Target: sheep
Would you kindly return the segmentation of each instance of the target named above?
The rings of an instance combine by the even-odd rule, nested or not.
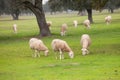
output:
[[[61,29],[61,36],[65,36],[66,30],[67,32],[67,26],[68,28],[67,24],[63,23],[65,24],[62,24]]]
[[[86,28],[90,29],[90,21],[88,19],[83,22],[83,23],[86,27]]]
[[[80,44],[81,42],[82,47],[81,51],[82,49],[82,55],[84,55],[89,54],[88,47],[90,46],[91,42],[90,36],[87,34],[83,34],[81,37]]]
[[[76,21],[75,19],[73,22],[75,29],[77,27],[78,23],[77,19]]]
[[[32,44],[34,41],[39,40],[38,38],[32,38],[29,40],[29,44]]]
[[[47,24],[49,28],[51,27],[52,23],[52,21],[47,21]]]
[[[112,18],[109,14],[109,16],[105,17],[105,21],[107,25],[110,24]]]
[[[35,38],[31,38],[29,41],[29,45],[31,49],[35,51],[33,55],[33,57],[38,57],[36,56],[40,57],[39,53],[40,51],[44,51],[45,56],[47,56],[49,51],[47,47],[45,45],[42,40]]]
[[[13,29],[14,33],[17,33],[17,25],[15,24],[13,24]]]
[[[64,59],[64,55],[63,52],[68,52],[69,53],[69,57],[72,58],[74,57],[74,53],[67,43],[66,41],[59,39],[53,39],[51,45],[53,50],[55,51],[59,51],[60,55],[59,59],[60,57],[60,61],[62,59]],[[55,54],[56,58],[57,60],[57,54]]]

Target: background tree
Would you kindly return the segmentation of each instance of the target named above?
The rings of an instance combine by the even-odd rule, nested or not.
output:
[[[113,13],[114,11],[114,9],[116,9],[120,7],[120,0],[109,0],[106,5],[105,8],[107,8],[109,12]]]
[[[107,2],[109,0],[49,0],[53,2],[56,1],[59,3],[62,2],[62,6],[66,9],[78,10],[79,12],[83,10],[86,10],[88,14],[88,18],[92,24],[93,22],[92,13],[92,9],[101,10],[101,8],[103,8]],[[52,5],[51,2],[50,4]],[[54,6],[55,7],[58,5]]]
[[[74,4],[72,0],[61,0],[61,5],[64,11],[68,12],[69,9],[74,10],[74,6],[72,5]]]
[[[20,6],[18,6],[18,0],[4,0],[5,6],[5,13],[10,14],[11,14],[11,15],[13,19],[14,20],[18,20],[19,18],[20,10]]]
[[[45,2],[47,3],[43,5],[44,12],[50,12],[50,7],[48,2]]]
[[[74,7],[76,4],[76,8],[75,9],[79,11],[79,12],[85,10],[87,11],[88,15],[88,19],[89,19],[91,23],[93,23],[92,12],[93,9],[98,10],[102,11],[100,10],[104,7],[108,0],[77,0],[73,2],[75,3]]]
[[[0,14],[1,16],[4,12],[5,6],[4,0],[0,0]]]
[[[13,20],[17,20],[19,17],[21,7],[22,9],[23,7],[23,6],[30,9],[35,15],[37,19],[38,24],[40,33],[40,36],[50,36],[51,34],[49,29],[46,23],[45,15],[43,9],[42,4],[42,0],[0,0],[0,9],[1,7],[0,13],[1,11],[1,14],[4,9],[4,13],[11,14],[13,18]],[[5,5],[2,4],[4,3]],[[1,9],[4,8],[3,10]],[[5,9],[4,7],[5,6]]]
[[[61,11],[62,9],[62,5],[61,0],[49,0],[48,3],[51,10],[51,14],[53,14],[53,12],[56,13],[57,11]]]

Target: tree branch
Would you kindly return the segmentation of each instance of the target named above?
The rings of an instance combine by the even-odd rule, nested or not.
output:
[[[24,1],[23,3],[25,7],[29,8],[33,13],[37,11],[35,11],[35,6],[30,2],[28,1]]]

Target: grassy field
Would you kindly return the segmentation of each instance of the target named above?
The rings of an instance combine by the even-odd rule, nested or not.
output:
[[[9,16],[0,16],[0,80],[120,80],[120,14],[118,13],[110,14],[112,16],[112,22],[110,25],[106,25],[104,21],[104,17],[108,15],[110,15],[107,13],[99,13],[93,15],[94,22],[95,23],[91,25],[91,30],[86,30],[82,24],[82,22],[88,17],[86,16],[78,16],[75,14],[68,14],[50,15],[46,15],[47,20],[49,20],[53,22],[51,29],[52,36],[50,37],[41,38],[49,49],[50,50],[49,55],[50,56],[45,57],[42,51],[41,53],[41,57],[39,58],[32,58],[32,51],[30,50],[28,42],[31,37],[38,37],[39,32],[37,23],[35,17],[31,16],[20,16],[20,20],[16,21],[11,20]],[[75,55],[74,59],[70,59],[68,55],[68,54],[65,53],[65,59],[63,60],[56,60],[54,54],[53,50],[51,48],[51,41],[56,38],[59,38],[64,40],[68,42],[69,46],[71,47],[75,54]],[[80,39],[81,35],[84,34],[85,33],[89,34],[92,40],[92,44],[90,47],[90,54],[85,56],[82,56],[81,52]],[[63,37],[60,36],[60,27],[62,23],[67,23],[69,27],[67,33],[67,35]],[[12,30],[12,26],[15,22],[18,26],[18,33],[14,34]],[[77,28],[73,28],[73,20],[78,20],[79,24]]]

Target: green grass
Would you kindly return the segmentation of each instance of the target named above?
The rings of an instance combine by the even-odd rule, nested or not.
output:
[[[21,15],[20,20],[16,21],[11,20],[10,17],[1,17],[0,15],[0,80],[120,80],[120,17],[119,13],[110,14],[111,16],[112,14],[112,22],[110,25],[106,25],[104,21],[104,17],[109,14],[108,13],[99,13],[93,15],[94,22],[95,23],[91,25],[91,30],[86,30],[82,24],[82,22],[88,17],[86,16],[78,16],[75,14],[68,14],[50,15],[46,15],[47,20],[49,20],[53,22],[51,29],[52,36],[50,37],[41,38],[49,49],[50,50],[49,55],[50,56],[45,57],[42,51],[41,53],[41,57],[39,58],[32,58],[31,56],[33,52],[30,50],[28,42],[31,37],[38,37],[39,32],[35,17],[29,16],[22,16]],[[73,51],[74,51],[75,55],[74,59],[70,59],[68,55],[65,52],[65,59],[63,60],[56,60],[54,54],[53,50],[51,48],[51,41],[56,38],[59,38],[65,40],[69,44]],[[89,34],[92,40],[92,44],[90,47],[90,54],[85,56],[82,56],[81,52],[80,39],[81,35],[84,34],[85,33]],[[67,23],[69,27],[67,33],[67,35],[62,37],[60,35],[60,27],[62,23]],[[12,30],[12,26],[15,22],[18,26],[18,33],[14,34]],[[78,28],[74,28],[73,25],[73,20],[78,20],[79,24]]]

